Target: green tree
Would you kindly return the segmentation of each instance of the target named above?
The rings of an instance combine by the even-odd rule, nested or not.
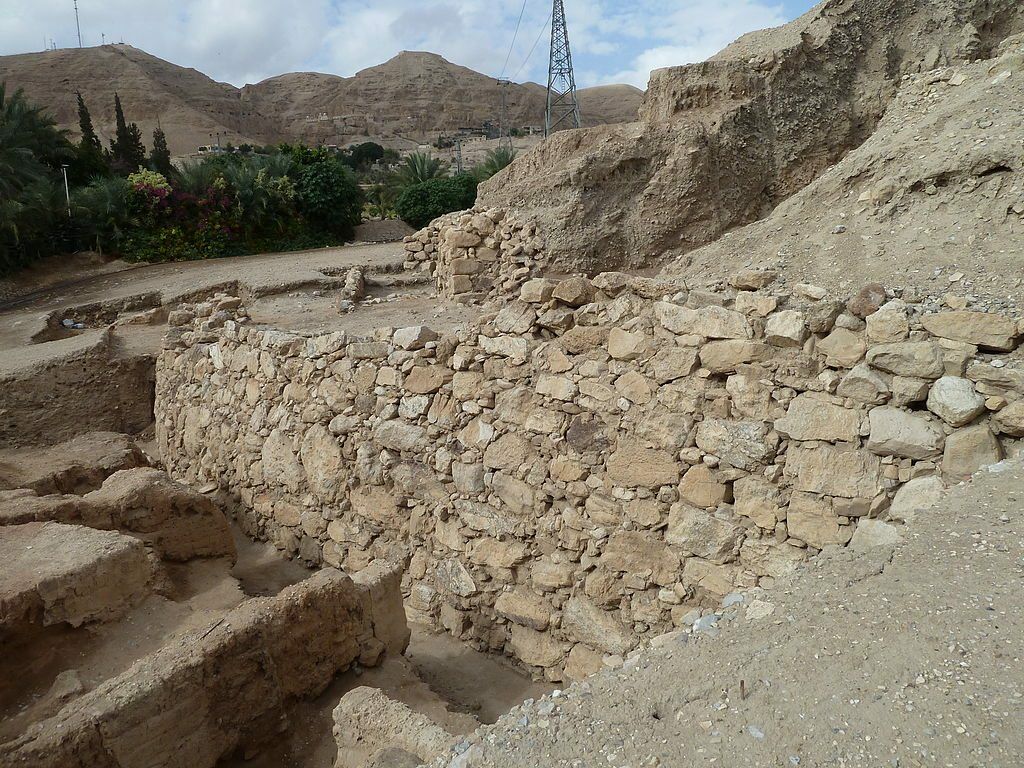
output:
[[[0,273],[11,271],[33,258],[53,252],[67,234],[67,219],[63,197],[63,185],[57,183],[60,165],[72,159],[73,149],[64,131],[57,129],[54,119],[40,108],[29,103],[20,89],[8,97],[5,84],[0,83]]]
[[[106,176],[109,172],[109,166],[101,142],[94,129],[89,111],[80,92],[76,92],[79,122],[81,137],[70,165],[70,176],[72,183],[77,184],[85,183],[95,176]]]
[[[448,171],[447,165],[437,158],[432,157],[429,153],[421,152],[414,152],[407,156],[404,163],[396,172],[395,180],[398,187],[402,189],[444,176]]]
[[[480,182],[487,180],[512,163],[516,155],[514,149],[507,147],[499,147],[495,149],[488,151],[483,162],[474,169],[474,174]]]
[[[400,218],[415,228],[421,228],[443,214],[470,208],[475,204],[477,181],[472,175],[462,174],[453,177],[430,179],[422,183],[407,187],[398,197],[395,207]]]
[[[171,156],[166,141],[166,136],[159,126],[153,131],[153,144],[149,163],[151,168],[168,178],[172,176]]]
[[[303,164],[298,172],[296,185],[300,210],[311,224],[343,238],[350,237],[354,229],[362,220],[363,195],[353,172],[338,160],[325,153],[314,162]]]
[[[145,163],[145,149],[142,143],[141,131],[135,123],[127,124],[119,97],[115,91],[115,138],[110,142],[111,164],[114,171],[125,176],[138,170]]]

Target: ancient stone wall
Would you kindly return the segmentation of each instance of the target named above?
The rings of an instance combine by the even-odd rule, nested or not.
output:
[[[529,280],[519,295],[468,331],[442,336],[424,327],[381,329],[371,338],[283,333],[203,309],[193,325],[177,329],[158,361],[157,434],[169,471],[194,483],[216,482],[234,498],[247,530],[306,560],[357,570],[375,558],[408,559],[405,602],[411,619],[430,623],[478,646],[506,652],[553,680],[579,676],[631,650],[638,641],[691,621],[694,609],[739,588],[766,587],[822,547],[897,536],[900,525],[952,483],[1014,451],[1024,432],[1024,362],[1017,348],[1023,329],[1017,317],[908,303],[873,285],[846,303],[813,286],[775,287],[770,273],[746,272],[724,294],[689,290],[682,284],[607,272],[594,279]]]
[[[498,295],[513,295],[528,277],[545,262],[544,243],[536,224],[524,224],[502,209],[471,210],[440,217],[418,232],[403,239],[408,262],[425,264],[434,276],[438,295],[462,302],[480,301]]]

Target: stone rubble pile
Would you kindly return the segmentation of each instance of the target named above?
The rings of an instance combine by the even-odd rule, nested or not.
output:
[[[420,267],[434,274],[438,294],[445,298],[458,300],[463,303],[480,302],[489,297],[514,294],[522,283],[545,263],[544,242],[537,224],[524,224],[504,210],[495,208],[484,211],[474,209],[441,217],[413,235],[403,238],[408,268]]]
[[[734,590],[765,589],[823,547],[895,542],[902,524],[932,504],[944,486],[1018,451],[1024,432],[1024,361],[1018,348],[1024,329],[1019,317],[969,311],[926,312],[874,284],[844,302],[809,284],[782,289],[771,272],[745,271],[726,292],[689,291],[685,284],[608,272],[593,278],[529,279],[516,299],[481,317],[477,328],[443,336],[426,327],[380,328],[370,338],[289,333],[252,326],[238,309],[227,319],[212,304],[192,310],[194,323],[174,329],[158,362],[157,436],[171,473],[195,483],[216,482],[236,500],[239,517],[250,533],[308,561],[357,571],[377,557],[409,562],[404,587],[410,620],[430,623],[482,648],[507,653],[552,681],[578,678],[627,655],[638,642],[693,623],[695,608],[716,606]]]

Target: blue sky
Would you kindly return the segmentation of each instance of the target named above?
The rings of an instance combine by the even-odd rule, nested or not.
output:
[[[402,50],[428,50],[487,74],[541,82],[546,78],[548,0],[478,0],[244,0],[79,0],[84,45],[122,40],[178,64],[197,68],[214,78],[240,85],[289,71],[312,70],[347,75],[386,60]],[[564,0],[579,86],[624,82],[644,87],[651,69],[703,60],[746,31],[785,23],[811,8],[812,0]],[[59,48],[77,45],[71,0],[0,0],[0,55],[42,50],[45,40],[53,39]]]

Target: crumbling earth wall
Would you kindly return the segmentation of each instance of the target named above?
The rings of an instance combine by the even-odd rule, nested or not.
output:
[[[514,210],[541,223],[553,264],[567,270],[586,270],[589,274],[608,269],[657,265],[666,253],[679,255],[713,241],[729,229],[761,218],[870,136],[905,75],[989,57],[1003,38],[1024,29],[1024,13],[1018,0],[827,0],[787,25],[746,35],[706,62],[653,71],[638,122],[557,133],[480,186],[479,205]]]
[[[265,744],[287,726],[287,709],[296,699],[313,697],[324,690],[337,673],[356,663],[373,666],[386,648],[400,653],[409,639],[406,627],[379,623],[370,596],[383,590],[391,593],[384,605],[400,600],[397,571],[379,564],[365,571],[368,578],[354,580],[334,569],[326,569],[272,598],[253,598],[210,625],[197,630],[136,663],[129,669],[66,705],[53,717],[33,724],[19,737],[0,746],[0,764],[33,768],[135,768],[154,765],[211,768],[237,748]]]
[[[886,536],[950,484],[1015,450],[1024,431],[1024,365],[1017,349],[1023,329],[1017,317],[905,302],[873,284],[845,303],[814,286],[773,287],[771,272],[737,274],[734,289],[720,294],[688,289],[682,284],[606,272],[596,279],[530,280],[517,300],[480,319],[479,326],[443,337],[424,327],[379,330],[372,338],[295,334],[251,326],[243,318],[176,329],[158,360],[157,437],[171,472],[194,483],[216,482],[233,496],[248,532],[304,559],[357,570],[375,558],[408,559],[408,613],[481,647],[506,652],[553,680],[583,675],[648,638],[685,623],[696,605],[715,603],[737,588],[767,587],[815,551],[860,537]]]

